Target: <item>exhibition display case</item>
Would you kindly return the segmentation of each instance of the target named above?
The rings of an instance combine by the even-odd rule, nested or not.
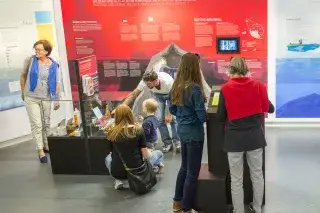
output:
[[[87,143],[84,135],[83,120],[81,114],[79,101],[63,100],[58,101],[60,108],[56,108],[58,102],[48,100],[41,103],[43,109],[50,107],[50,114],[43,113],[42,117],[43,127],[47,125],[49,119],[50,123],[50,133],[47,133],[47,137],[50,151],[50,159],[52,171],[53,174],[90,174],[90,167]]]
[[[86,127],[88,142],[88,150],[90,158],[91,174],[98,175],[108,175],[109,173],[105,165],[105,158],[110,152],[110,145],[106,138],[107,138],[107,134],[105,130],[108,126],[113,124],[114,120],[111,116],[111,112],[115,109],[117,105],[121,103],[120,101],[116,100],[97,101],[97,100],[87,100],[83,102],[85,110],[85,118],[87,127]]]
[[[53,174],[82,174],[105,175],[109,174],[104,162],[106,157],[110,152],[110,148],[105,130],[107,126],[111,124],[115,120],[111,117],[111,113],[122,100],[127,96],[123,94],[119,95],[110,93],[106,94],[100,92],[99,78],[97,74],[97,62],[95,54],[82,58],[78,59],[69,64],[74,75],[71,81],[73,86],[77,92],[72,94],[72,100],[59,100],[60,105],[59,109],[54,110],[55,101],[43,101],[42,106],[51,106],[50,120],[51,120],[52,133],[47,135],[50,151],[50,160]],[[45,118],[43,121],[45,127]]]
[[[59,109],[55,109],[56,103],[50,100],[42,101],[42,107],[50,109],[50,113],[46,114],[49,119],[45,119],[45,115],[41,116],[44,128],[49,120],[50,122],[50,134],[48,131],[47,136],[50,150],[50,160],[53,174],[81,174],[104,175],[109,175],[108,171],[105,166],[105,158],[110,152],[110,146],[106,138],[107,136],[105,130],[107,126],[112,124],[114,120],[111,116],[111,112],[123,101],[119,100],[109,100],[101,101],[98,99],[88,99],[84,101],[59,100]]]

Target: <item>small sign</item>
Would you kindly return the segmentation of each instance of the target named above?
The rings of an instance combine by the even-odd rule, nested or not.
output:
[[[215,92],[212,100],[212,106],[218,106],[220,94],[220,92]]]

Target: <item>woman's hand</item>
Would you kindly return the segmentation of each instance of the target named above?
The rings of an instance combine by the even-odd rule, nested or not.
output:
[[[144,160],[146,160],[151,157],[152,152],[151,154],[151,152],[152,151],[147,148],[142,148],[141,150],[143,157]]]
[[[167,114],[165,118],[165,122],[166,124],[171,123],[173,118],[172,114],[168,113],[170,114]]]
[[[59,101],[54,101],[54,109],[55,111],[59,109],[60,108],[60,104]]]

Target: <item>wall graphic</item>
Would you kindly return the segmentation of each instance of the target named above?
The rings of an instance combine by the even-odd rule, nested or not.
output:
[[[19,80],[23,67],[26,58],[31,56],[33,53],[32,47],[34,43],[39,38],[48,38],[52,41],[54,37],[53,32],[52,15],[51,11],[42,11],[43,8],[48,8],[52,10],[52,2],[49,0],[43,0],[42,2],[19,0],[14,1],[8,0],[0,1],[0,89],[0,111],[2,111],[17,107],[24,106],[20,96],[20,84]],[[17,5],[23,5],[23,7],[17,7]]]
[[[179,62],[182,52],[195,52],[200,54],[202,59],[202,68],[206,81],[210,86],[214,84],[219,85],[226,81],[225,71],[231,55],[225,54],[217,54],[216,45],[216,36],[240,36],[241,54],[247,61],[255,78],[267,82],[267,0],[227,0],[223,1],[217,0],[141,0],[137,1],[117,0],[100,1],[96,0],[61,0],[64,27],[68,57],[69,61],[93,54],[97,56],[99,77],[101,94],[112,92],[112,95],[132,91],[138,84],[143,73],[153,68],[169,72],[173,75]],[[77,84],[73,80],[71,84]],[[105,99],[109,97],[101,97]]]
[[[320,27],[317,17],[320,17],[318,10],[320,4],[320,0],[296,0],[293,5],[290,0],[276,1],[277,7],[277,48],[276,71],[276,118],[320,118],[320,31],[318,30]]]
[[[53,16],[51,11],[36,11],[35,14],[35,18],[37,27],[38,35],[38,39],[45,39],[51,42],[52,45],[55,45],[55,37],[53,29],[54,29],[53,22],[52,23]]]

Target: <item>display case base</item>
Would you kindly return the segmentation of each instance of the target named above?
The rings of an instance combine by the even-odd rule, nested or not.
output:
[[[213,175],[208,169],[208,164],[202,164],[202,165],[198,179],[195,205],[197,209],[201,212],[206,213],[213,213],[211,212],[220,213],[226,213],[230,210],[227,205],[226,194],[227,193],[226,188],[226,178],[218,177]]]
[[[85,138],[83,137],[53,136],[49,136],[48,141],[50,152],[50,159],[52,171],[53,174],[66,174],[85,175],[90,174],[90,167],[89,158],[86,145]]]
[[[91,169],[91,174],[94,175],[109,175],[109,172],[105,165],[105,160],[106,156],[110,153],[110,144],[107,140],[105,134],[101,131],[100,131],[92,135],[88,140]]]

